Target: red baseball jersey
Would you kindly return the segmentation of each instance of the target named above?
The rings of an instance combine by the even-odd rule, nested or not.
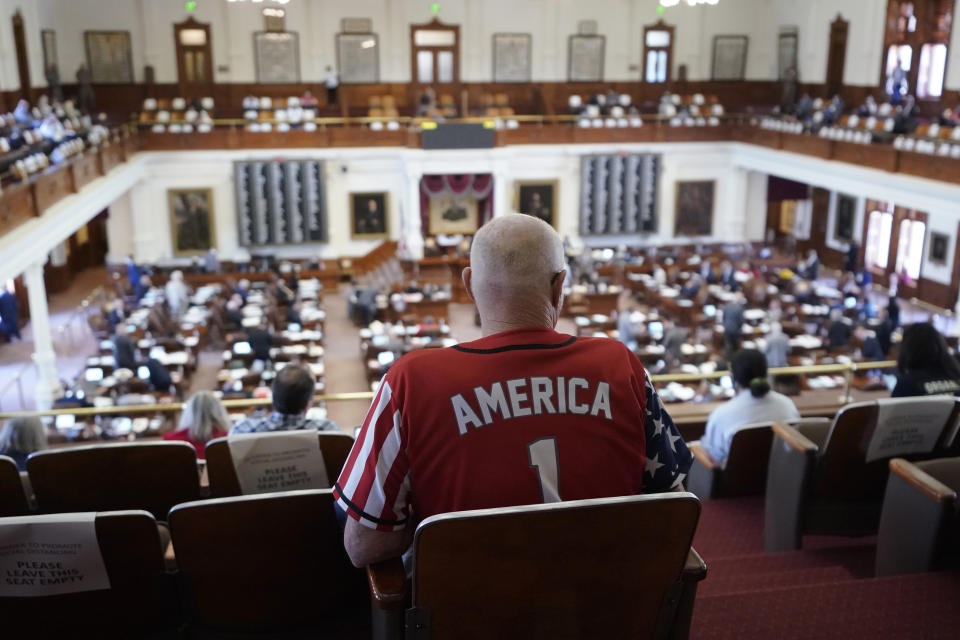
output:
[[[411,515],[418,520],[443,512],[624,495],[665,490],[679,485],[693,460],[634,354],[617,340],[573,337],[544,328],[527,328],[501,333],[445,349],[427,349],[405,355],[394,364],[383,379],[333,492],[341,508],[364,525],[384,531],[405,528]]]

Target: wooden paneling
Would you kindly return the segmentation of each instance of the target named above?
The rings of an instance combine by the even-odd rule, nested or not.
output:
[[[827,159],[833,156],[833,144],[831,140],[817,136],[786,133],[781,134],[783,150],[815,156]]]
[[[94,153],[85,153],[79,155],[71,162],[70,167],[73,177],[73,189],[78,192],[85,186],[101,175],[99,165],[98,154]]]
[[[958,294],[957,290],[949,285],[936,282],[921,277],[917,282],[915,295],[919,299],[939,307],[947,309],[952,309],[956,306]]]
[[[100,164],[100,170],[101,174],[105,175],[124,162],[124,151],[122,145],[113,143],[101,148],[99,152]]]
[[[941,181],[956,183],[960,183],[960,160],[947,157],[936,156],[911,152],[899,152],[899,171],[904,173]]]
[[[37,213],[41,214],[48,208],[64,197],[74,192],[72,172],[68,166],[58,166],[40,174],[35,178],[31,179],[34,192],[34,199]]]
[[[849,142],[838,141],[834,142],[834,159],[840,161],[892,172],[897,171],[897,152],[892,146],[884,145],[866,145]]]
[[[0,206],[0,234],[6,233],[15,227],[35,216],[35,209],[33,192],[30,185],[25,183],[11,185],[4,189]]]
[[[394,131],[374,131],[366,127],[352,127],[350,128],[330,128],[326,130],[329,137],[329,145],[338,147],[355,146],[407,146],[407,132],[402,129]]]
[[[779,149],[783,146],[782,139],[784,134],[774,131],[764,129],[754,126],[741,126],[734,134],[734,138],[742,142]]]

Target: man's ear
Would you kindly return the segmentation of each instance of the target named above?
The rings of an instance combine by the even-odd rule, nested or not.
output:
[[[566,268],[558,274],[551,287],[551,302],[555,308],[559,311],[562,305],[563,299],[563,290],[567,272]]]
[[[475,297],[472,291],[472,269],[469,267],[465,267],[462,272],[462,279],[469,297],[472,301],[476,302]]]

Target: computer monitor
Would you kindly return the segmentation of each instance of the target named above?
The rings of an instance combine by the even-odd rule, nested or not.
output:
[[[857,305],[857,300],[855,296],[849,296],[845,298],[843,303],[845,308],[849,310],[855,309]]]
[[[706,305],[702,308],[706,317],[711,318],[716,317],[717,309],[715,305]]]
[[[648,324],[648,329],[649,333],[654,334],[662,334],[664,330],[663,323],[659,321],[655,321]]]
[[[295,333],[299,333],[302,329],[301,324],[297,323],[289,323],[287,327],[287,331]]]
[[[104,378],[104,369],[97,367],[93,368],[89,368],[85,370],[85,381],[90,382],[96,383],[101,382]]]
[[[74,428],[76,423],[76,419],[75,415],[70,414],[68,415],[57,415],[55,418],[55,428],[58,430],[70,430]]]
[[[150,372],[147,366],[142,365],[137,368],[137,374],[138,378],[146,380],[150,378]]]
[[[235,354],[240,355],[247,355],[252,353],[252,347],[250,343],[245,341],[240,342],[236,342],[233,346],[233,350]]]
[[[730,390],[734,388],[732,377],[728,375],[724,376],[720,379],[720,386],[724,389]]]

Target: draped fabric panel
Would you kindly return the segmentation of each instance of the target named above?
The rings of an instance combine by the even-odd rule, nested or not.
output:
[[[462,175],[433,175],[423,176],[421,183],[420,212],[422,232],[424,236],[429,235],[429,208],[431,199],[444,196],[471,196],[477,200],[479,217],[478,223],[480,227],[493,217],[493,174],[464,174]]]

